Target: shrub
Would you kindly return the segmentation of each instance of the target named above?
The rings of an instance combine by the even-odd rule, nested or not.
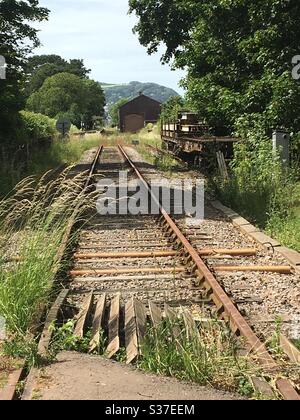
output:
[[[20,111],[22,122],[25,137],[31,140],[36,140],[45,139],[54,136],[56,133],[56,129],[55,127],[56,121],[44,115],[27,111]]]
[[[269,232],[276,234],[279,239],[281,239],[274,229],[274,226],[278,225],[278,220],[282,226],[286,226],[286,221],[290,221],[293,216],[293,211],[297,198],[296,193],[297,181],[297,171],[290,168],[284,168],[281,163],[279,157],[279,153],[274,152],[272,146],[271,140],[265,136],[266,129],[260,116],[253,115],[240,118],[238,126],[238,133],[244,140],[235,146],[235,155],[230,167],[230,181],[221,180],[217,175],[214,180],[214,185],[215,189],[222,200],[263,228],[268,228]]]

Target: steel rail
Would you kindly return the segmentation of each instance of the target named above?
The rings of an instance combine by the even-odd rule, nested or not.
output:
[[[270,371],[279,372],[279,366],[268,351],[266,347],[256,335],[248,323],[239,311],[200,256],[198,252],[192,245],[169,215],[165,210],[151,189],[149,184],[135,165],[121,145],[118,145],[120,151],[140,180],[149,192],[156,205],[159,207],[161,215],[161,223],[167,225],[167,230],[170,234],[185,250],[184,254],[193,265],[193,270],[200,280],[199,284],[205,287],[210,298],[216,306],[218,311],[218,315],[229,323],[230,327],[234,334],[243,336],[246,341],[248,351],[255,353],[261,366]],[[287,379],[277,379],[276,384],[279,391],[285,400],[300,400],[300,396]]]
[[[104,147],[102,144],[98,149],[95,157],[92,163],[91,167],[89,171],[88,177],[84,187],[84,191],[90,185],[92,178],[95,173],[95,170],[101,155],[102,155]]]
[[[58,262],[63,258],[69,239],[72,230],[76,220],[76,216],[78,209],[79,205],[78,204],[74,210],[73,215],[70,219],[69,221],[59,249],[56,256],[56,261]],[[101,145],[98,149],[89,171],[87,179],[80,194],[82,194],[86,193],[96,169],[97,164],[103,151],[103,145]]]

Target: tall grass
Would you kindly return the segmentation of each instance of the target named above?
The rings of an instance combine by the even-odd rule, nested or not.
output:
[[[251,376],[262,374],[255,366],[250,357],[238,355],[238,346],[236,338],[232,336],[227,327],[216,321],[201,323],[191,333],[191,329],[186,326],[182,319],[172,321],[164,320],[158,329],[148,329],[142,348],[142,355],[139,365],[141,369],[151,372],[197,383],[203,386],[209,385],[219,389],[236,392],[249,396],[255,394],[251,381]]]
[[[33,151],[28,163],[24,162],[17,165],[15,162],[0,162],[0,196],[4,196],[10,192],[20,180],[27,176],[34,175],[40,176],[46,172],[63,164],[70,165],[77,163],[85,152],[90,149],[99,146],[100,140],[100,136],[96,134],[94,135],[87,135],[83,138],[72,136],[69,141],[54,139],[49,148],[42,149]],[[23,150],[18,153],[25,153]]]
[[[33,177],[25,179],[17,187],[14,195],[0,202],[0,315],[6,319],[9,334],[25,335],[41,314],[41,310],[49,299],[57,271],[62,268],[64,262],[56,260],[56,256],[67,228],[70,217],[79,218],[81,213],[90,203],[81,192],[83,179],[83,174],[72,179],[68,178],[69,170],[66,170],[58,179],[47,184],[44,177],[37,184]],[[18,257],[17,261],[12,257]]]
[[[212,186],[217,195],[222,201],[249,219],[261,228],[266,230],[284,244],[300,251],[300,212],[297,213],[297,204],[300,200],[300,194],[297,190],[297,181],[299,181],[299,172],[295,169],[282,167],[278,154],[274,153],[271,143],[268,139],[264,140],[259,140],[255,139],[235,145],[235,155],[230,167],[230,179],[225,181],[217,175],[212,181]]]
[[[52,169],[64,163],[68,165],[76,164],[80,159],[82,157],[83,153],[95,147],[99,147],[100,139],[100,135],[94,134],[96,135],[87,135],[83,138],[73,137],[72,135],[70,141],[57,140],[59,139],[54,140],[49,149],[46,153],[42,151],[36,152],[32,157],[28,172],[31,174],[40,174],[50,169]]]
[[[271,212],[270,217],[267,224],[267,231],[276,238],[284,245],[294,249],[300,253],[300,183],[293,185],[292,191],[283,191],[283,194],[289,197],[290,203],[286,217],[282,217],[282,213],[275,210]]]

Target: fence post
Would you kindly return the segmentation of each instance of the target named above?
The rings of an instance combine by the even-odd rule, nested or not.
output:
[[[290,160],[290,135],[287,131],[283,130],[277,130],[273,132],[273,150],[277,152],[279,150],[282,163],[285,167],[289,166]]]

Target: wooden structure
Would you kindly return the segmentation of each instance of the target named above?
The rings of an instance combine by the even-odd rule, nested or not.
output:
[[[198,114],[188,111],[179,112],[177,121],[163,121],[162,124],[161,136],[166,149],[177,155],[185,156],[191,158],[195,164],[200,164],[203,159],[208,155],[215,154],[221,151],[226,161],[233,157],[233,144],[241,139],[235,137],[211,135],[209,127],[205,121],[199,121]]]
[[[119,113],[120,121],[120,128],[119,126],[121,132],[128,132],[135,133],[142,129],[149,123],[156,123],[160,117],[161,107],[161,103],[141,93],[140,95],[127,103],[120,107]]]

